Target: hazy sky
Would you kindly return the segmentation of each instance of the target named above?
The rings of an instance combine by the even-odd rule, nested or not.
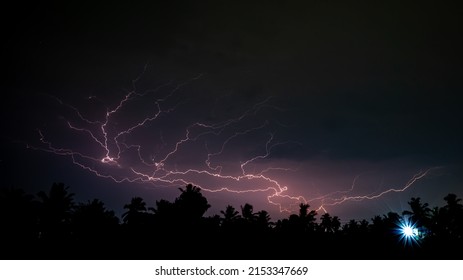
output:
[[[179,194],[178,188],[189,182],[202,187],[212,207],[209,213],[216,213],[230,203],[237,208],[248,201],[257,210],[266,209],[275,217],[283,217],[278,209],[296,209],[299,202],[308,202],[315,210],[321,206],[342,219],[367,218],[390,211],[404,211],[411,196],[419,196],[432,205],[439,205],[450,191],[463,196],[462,125],[462,17],[458,7],[424,0],[418,5],[390,2],[372,5],[368,0],[329,4],[318,1],[153,1],[149,5],[129,3],[86,4],[67,0],[60,4],[9,5],[4,9],[10,16],[3,19],[6,79],[2,86],[2,146],[0,166],[4,183],[32,190],[47,189],[55,180],[69,185],[81,201],[98,197],[117,212],[135,195],[143,196],[149,205],[162,198],[173,199]],[[419,177],[409,188],[399,193],[415,175]],[[396,189],[378,197],[382,192]]]

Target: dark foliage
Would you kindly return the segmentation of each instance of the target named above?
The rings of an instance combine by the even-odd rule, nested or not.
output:
[[[98,199],[82,203],[74,203],[74,196],[64,184],[54,183],[48,192],[39,192],[35,197],[17,188],[0,188],[0,221],[2,225],[0,235],[2,246],[0,253],[2,259],[282,259],[456,259],[461,259],[463,250],[463,206],[460,199],[453,193],[444,197],[445,206],[431,208],[418,197],[409,200],[410,209],[400,214],[391,212],[382,216],[377,215],[369,220],[352,220],[342,224],[337,216],[310,210],[309,204],[299,204],[299,214],[292,214],[287,218],[273,222],[268,212],[264,210],[255,212],[253,206],[247,203],[239,207],[241,212],[229,205],[217,215],[204,217],[210,206],[198,187],[191,185],[181,188],[179,197],[173,202],[162,200],[157,201],[155,207],[147,207],[142,197],[134,197],[124,208],[121,220]],[[400,241],[399,223],[407,219],[419,228],[419,238],[407,245]]]

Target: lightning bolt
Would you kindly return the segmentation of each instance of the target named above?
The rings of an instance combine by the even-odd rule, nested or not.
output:
[[[337,191],[333,193],[314,199],[317,200],[321,200],[321,205],[317,211],[322,210],[326,213],[327,212],[325,208],[327,206],[332,206],[339,205],[348,201],[354,201],[359,202],[365,200],[372,200],[377,199],[389,193],[403,192],[415,184],[418,180],[422,179],[428,175],[434,170],[439,169],[443,167],[432,167],[414,174],[410,180],[403,186],[399,188],[392,187],[380,192],[367,195],[356,195],[354,196],[344,195],[351,192],[354,190],[355,183],[360,176],[356,176],[354,180],[350,189],[345,191]],[[338,198],[334,196],[340,194],[345,194]]]
[[[256,170],[256,163],[268,160],[275,148],[285,145],[302,145],[294,141],[279,142],[275,140],[275,132],[267,132],[266,140],[262,144],[262,152],[238,162],[220,162],[221,158],[233,141],[254,133],[260,133],[271,128],[268,120],[251,127],[240,128],[240,125],[257,115],[263,108],[283,110],[269,104],[270,98],[265,99],[251,106],[235,117],[213,123],[201,122],[191,122],[179,132],[180,136],[171,145],[166,141],[162,130],[158,131],[160,139],[151,139],[151,143],[157,143],[158,149],[147,157],[143,155],[151,145],[131,142],[134,134],[153,128],[155,123],[165,124],[164,117],[175,118],[175,114],[182,102],[173,100],[177,93],[185,86],[201,78],[200,75],[175,86],[172,81],[141,93],[137,88],[138,77],[132,81],[132,87],[113,107],[105,106],[102,119],[92,120],[75,107],[55,97],[54,100],[61,106],[68,109],[74,117],[64,120],[65,127],[76,136],[85,138],[74,147],[60,147],[47,138],[43,129],[37,129],[39,137],[39,145],[26,144],[27,148],[48,152],[56,155],[70,157],[74,164],[100,177],[110,179],[117,183],[128,182],[148,183],[158,187],[175,187],[190,184],[196,185],[204,191],[213,193],[224,192],[240,194],[253,193],[261,193],[266,196],[268,203],[277,206],[280,212],[291,212],[297,209],[299,203],[309,203],[318,205],[317,211],[327,212],[327,208],[342,204],[349,201],[360,201],[377,199],[390,193],[403,192],[428,175],[435,167],[416,173],[402,188],[392,187],[380,192],[363,195],[353,195],[358,176],[354,178],[350,188],[331,192],[318,197],[307,198],[301,195],[289,195],[289,188],[272,175],[272,171],[293,172],[298,169],[272,166]],[[124,110],[133,102],[141,100],[152,107],[150,113],[123,128],[117,125],[120,115],[124,116]],[[204,152],[202,158],[201,168],[179,167],[177,158],[188,154],[189,144],[204,143]],[[101,101],[97,96],[88,96],[88,102]],[[218,144],[218,148],[213,149],[209,143]],[[233,166],[234,172],[224,165]],[[84,146],[92,146],[89,152]]]

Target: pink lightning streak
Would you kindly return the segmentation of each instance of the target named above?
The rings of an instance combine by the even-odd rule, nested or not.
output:
[[[160,97],[160,92],[172,86],[172,81],[162,85],[153,90],[139,93],[135,84],[140,78],[133,80],[132,87],[113,107],[106,107],[103,119],[92,120],[75,107],[55,98],[58,103],[72,112],[75,118],[64,120],[67,129],[77,135],[85,137],[85,143],[78,143],[77,148],[59,147],[47,138],[43,129],[38,129],[40,145],[28,145],[26,147],[72,158],[74,164],[100,177],[110,179],[117,183],[128,182],[148,183],[157,186],[177,187],[192,183],[206,192],[216,193],[220,192],[240,194],[253,193],[262,193],[266,198],[267,202],[277,207],[280,212],[291,212],[297,209],[299,203],[319,204],[317,211],[327,212],[326,208],[352,201],[358,202],[377,199],[390,193],[403,192],[428,175],[435,167],[416,173],[403,187],[391,187],[385,190],[364,195],[352,195],[359,176],[354,177],[351,187],[346,190],[337,190],[317,197],[307,198],[302,195],[289,195],[290,187],[282,183],[276,176],[272,176],[272,171],[293,172],[298,169],[276,166],[272,166],[256,170],[254,163],[268,160],[274,149],[284,145],[302,145],[293,141],[275,141],[275,132],[262,132],[269,127],[268,119],[254,126],[242,128],[238,126],[253,117],[264,108],[280,109],[275,106],[270,106],[268,98],[251,106],[243,112],[232,118],[215,122],[193,121],[178,132],[182,135],[171,144],[164,142],[162,130],[159,131],[160,138],[151,140],[162,144],[160,150],[146,158],[143,154],[149,145],[138,143],[130,143],[126,139],[134,134],[152,127],[154,123],[166,123],[165,117],[174,118],[181,102],[168,102],[186,85],[202,77],[199,76],[171,88],[167,93]],[[259,133],[267,137],[261,144],[263,151],[231,164],[236,171],[229,171],[219,160],[233,141],[253,133]],[[152,109],[147,116],[143,117],[124,128],[115,127],[119,115],[123,115],[123,110],[136,100],[141,100],[150,104]],[[201,168],[179,167],[174,157],[188,155],[188,144],[202,142],[204,146]],[[96,147],[92,152],[84,151],[86,143]],[[218,149],[211,148],[209,144],[214,141],[219,142]],[[94,96],[90,96],[89,102],[98,98]],[[215,137],[210,143],[209,137]]]

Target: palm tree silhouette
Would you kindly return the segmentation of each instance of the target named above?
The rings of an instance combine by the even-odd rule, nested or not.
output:
[[[271,222],[271,218],[268,212],[264,210],[263,210],[256,212],[256,223],[259,229],[266,230],[274,224]]]
[[[244,206],[241,206],[241,215],[245,221],[250,222],[248,223],[252,223],[254,222],[256,218],[256,214],[253,211],[253,207],[251,204],[247,203],[246,202]]]
[[[422,203],[420,197],[416,197],[418,198],[412,197],[408,203],[411,209],[411,211],[406,210],[401,214],[410,216],[413,222],[417,224],[417,226],[428,226],[430,217],[431,210],[428,203]]]
[[[364,234],[368,233],[369,229],[369,223],[366,219],[362,219],[359,223],[359,228],[360,232]]]
[[[225,210],[226,211],[222,210],[219,212],[224,216],[222,219],[222,223],[223,225],[227,225],[231,224],[240,218],[239,212],[232,206],[231,205],[227,205]]]
[[[175,204],[171,202],[164,199],[160,199],[162,200],[156,201],[156,208],[149,208],[155,215],[157,220],[171,220],[176,219],[177,215],[177,210],[176,212]]]
[[[87,237],[89,235],[95,235],[99,236],[102,234],[104,234],[112,229],[114,230],[119,224],[119,219],[115,215],[114,211],[107,210],[103,202],[97,199],[95,199],[86,203],[80,203],[76,206],[74,211],[72,215],[72,223],[75,228],[75,230],[83,234]]]
[[[371,233],[378,237],[382,236],[385,233],[387,229],[386,221],[384,220],[387,218],[384,218],[379,215],[375,215],[371,220],[372,222],[370,225],[370,227]]]
[[[179,188],[181,192],[180,196],[175,200],[175,203],[178,208],[182,218],[191,223],[192,222],[196,223],[201,219],[207,210],[211,207],[208,202],[206,198],[201,194],[201,189],[191,184],[188,184],[185,189]]]
[[[321,222],[320,222],[319,226],[322,232],[329,233],[335,232],[333,230],[332,222],[332,218],[329,213],[324,213],[320,218]]]
[[[344,233],[345,233],[348,235],[353,236],[357,234],[358,234],[359,230],[359,223],[354,219],[352,219],[348,221],[349,222],[345,224],[342,229]]]
[[[224,217],[224,220],[236,220],[238,217],[239,219],[239,213],[233,206],[229,205],[228,204],[224,212],[222,209],[220,212]]]
[[[444,197],[444,199],[446,202],[448,204],[443,207],[450,212],[454,212],[457,213],[463,210],[463,205],[459,203],[463,200],[459,198],[456,195],[451,193]]]
[[[39,221],[40,227],[40,234],[42,238],[53,240],[59,240],[69,234],[69,225],[70,219],[74,205],[74,201],[73,200],[74,194],[68,192],[69,187],[67,187],[62,183],[53,183],[53,184],[48,193],[41,191],[37,194],[41,201],[41,208]]]
[[[298,219],[300,224],[303,231],[314,231],[316,226],[316,218],[317,212],[314,210],[308,211],[308,210],[310,206],[311,205],[303,203],[299,204],[299,214]]]
[[[333,216],[331,219],[331,223],[332,231],[335,233],[339,231],[341,227],[341,222],[338,216]]]
[[[134,197],[130,200],[132,201],[128,204],[125,204],[123,208],[128,210],[126,212],[122,214],[122,217],[124,224],[130,225],[139,224],[143,221],[142,220],[143,213],[145,213],[147,209],[146,208],[146,204],[141,197]]]
[[[447,204],[443,207],[442,211],[445,218],[444,223],[444,227],[448,234],[453,238],[461,240],[463,239],[463,205],[460,203],[461,199],[454,194],[448,194],[444,199]]]

